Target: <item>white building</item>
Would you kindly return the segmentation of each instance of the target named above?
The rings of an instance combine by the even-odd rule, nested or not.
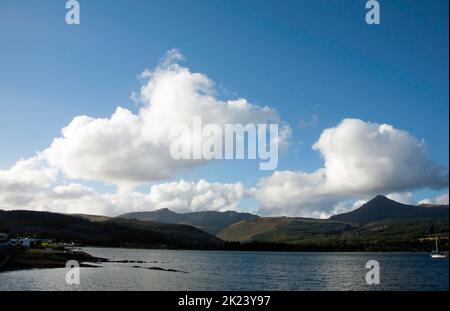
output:
[[[31,244],[33,241],[33,239],[28,238],[24,238],[22,241],[22,246],[28,248],[30,248]]]

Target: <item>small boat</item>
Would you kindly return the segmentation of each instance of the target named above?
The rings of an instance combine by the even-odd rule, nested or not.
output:
[[[436,259],[448,258],[448,254],[446,253],[439,252],[438,247],[438,240],[436,236],[435,245],[431,253],[431,258]]]

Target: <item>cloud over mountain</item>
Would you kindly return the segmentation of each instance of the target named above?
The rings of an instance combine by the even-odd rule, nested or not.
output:
[[[444,205],[448,205],[449,203],[449,195],[448,193],[446,194],[440,195],[434,198],[427,198],[420,201],[419,200],[419,204],[429,204]]]
[[[183,212],[206,210],[223,211],[237,209],[239,202],[248,195],[241,183],[213,183],[203,180],[196,182],[180,180],[181,181],[153,185],[147,193],[137,191],[109,193],[99,193],[95,189],[76,183],[68,183],[58,184],[52,176],[47,176],[49,172],[40,170],[26,172],[25,180],[21,180],[24,176],[12,180],[8,175],[8,183],[4,177],[12,172],[16,175],[19,168],[15,167],[9,171],[0,171],[0,203],[1,209],[10,210],[21,209],[41,211],[49,211],[67,213],[80,213],[106,215],[113,216],[129,212],[148,211],[164,208],[169,208],[174,211]],[[34,171],[35,175],[28,175]]]
[[[282,121],[276,110],[266,106],[253,105],[243,98],[231,100],[219,100],[213,81],[203,74],[193,72],[177,63],[183,58],[177,50],[171,50],[154,70],[145,70],[140,76],[142,83],[139,93],[133,95],[141,107],[137,113],[118,106],[110,118],[95,118],[87,116],[77,116],[61,131],[62,136],[54,139],[50,147],[28,159],[19,161],[9,169],[0,171],[0,209],[13,209],[43,210],[70,213],[94,213],[112,215],[133,211],[151,210],[168,207],[176,211],[217,210],[234,209],[246,193],[241,183],[213,183],[203,180],[196,182],[179,181],[153,185],[148,193],[132,190],[135,186],[156,181],[166,180],[182,170],[203,164],[204,160],[173,160],[170,154],[170,134],[174,126],[181,124],[191,125],[195,115],[201,117],[204,124],[214,123],[220,126],[227,124],[259,124],[280,123],[279,137],[280,147],[287,146],[291,130],[288,124]],[[79,183],[85,181],[98,181],[118,186],[117,193],[100,193],[95,189]],[[193,140],[186,143],[193,144]]]
[[[62,131],[61,137],[56,137],[47,149],[28,159],[19,161],[8,170],[0,170],[0,208],[43,210],[71,213],[93,213],[113,215],[129,212],[168,208],[181,212],[205,210],[223,210],[236,209],[243,198],[251,195],[259,201],[261,213],[265,215],[283,215],[324,217],[358,207],[374,194],[382,193],[402,202],[412,203],[412,191],[419,188],[448,189],[448,169],[428,159],[425,143],[404,130],[396,129],[391,125],[366,122],[358,119],[345,119],[336,126],[324,130],[313,147],[323,158],[324,166],[312,172],[286,170],[273,172],[272,176],[260,178],[255,188],[246,190],[242,183],[216,183],[203,180],[166,182],[180,171],[204,164],[204,160],[173,160],[170,154],[170,135],[174,125],[192,123],[194,116],[200,116],[204,124],[256,124],[277,123],[281,126],[278,139],[282,150],[288,143],[292,130],[272,107],[253,105],[244,99],[220,100],[214,84],[205,74],[192,72],[176,63],[183,57],[173,49],[155,70],[146,70],[141,74],[142,86],[134,98],[142,105],[137,113],[118,106],[110,118],[95,118],[87,116],[76,116]],[[100,193],[96,188],[83,185],[84,181],[97,181],[118,186],[116,193]],[[162,183],[153,185],[148,192],[134,191],[135,186],[156,181]],[[432,199],[425,199],[422,203],[448,203],[448,194]],[[193,141],[187,139],[186,143],[192,145]]]
[[[311,173],[296,171],[276,171],[269,177],[260,179],[258,186],[254,192],[261,205],[261,212],[265,214],[281,214],[323,217],[331,213],[338,202],[352,198],[356,199],[379,193],[401,192],[421,188],[441,189],[448,187],[448,170],[427,158],[425,142],[419,140],[406,131],[397,129],[390,125],[365,122],[358,119],[345,119],[335,127],[324,130],[317,142],[313,145],[313,149],[319,152],[324,160],[324,166]]]

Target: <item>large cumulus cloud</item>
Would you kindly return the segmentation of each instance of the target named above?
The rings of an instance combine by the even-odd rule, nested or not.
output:
[[[195,73],[177,63],[183,58],[177,50],[171,50],[154,70],[145,70],[140,77],[142,84],[140,91],[133,97],[141,106],[137,113],[118,106],[109,118],[95,118],[87,116],[77,116],[61,131],[61,137],[55,138],[49,147],[35,156],[18,162],[8,170],[0,170],[0,209],[18,209],[41,210],[69,213],[92,213],[111,215],[128,212],[168,208],[178,211],[215,210],[235,209],[246,193],[241,183],[222,184],[200,180],[196,182],[180,181],[153,185],[149,192],[134,191],[134,187],[140,184],[164,180],[174,176],[181,170],[202,164],[203,160],[173,160],[170,154],[170,135],[174,126],[181,124],[191,125],[195,115],[201,117],[203,124],[214,123],[220,126],[230,123],[255,124],[277,123],[281,125],[278,139],[282,148],[287,145],[290,134],[290,127],[282,121],[276,110],[266,106],[253,105],[243,98],[228,100],[219,100],[214,83],[203,73]],[[116,193],[100,193],[94,188],[79,184],[84,181],[98,181],[119,186]]]
[[[296,171],[276,171],[269,177],[260,179],[257,187],[254,192],[261,205],[261,212],[267,214],[281,214],[324,217],[332,213],[339,201],[370,196],[379,193],[402,192],[426,187],[436,189],[441,189],[448,186],[448,170],[427,159],[425,143],[417,139],[406,131],[397,129],[390,125],[365,122],[358,119],[345,119],[335,127],[324,130],[317,142],[313,145],[313,149],[320,153],[324,161],[323,167],[311,173]]]
[[[163,62],[153,71],[146,70],[141,76],[144,82],[140,91],[135,97],[143,105],[137,114],[119,106],[110,118],[93,118],[86,116],[78,116],[62,130],[62,137],[56,138],[48,149],[44,153],[50,165],[59,169],[70,178],[101,181],[129,188],[141,183],[166,179],[175,175],[179,170],[202,164],[202,160],[173,160],[170,155],[171,131],[178,124],[192,125],[194,116],[201,116],[203,124],[214,123],[222,126],[227,123],[258,124],[277,123],[281,124],[279,139],[281,146],[286,145],[290,134],[290,128],[280,118],[276,110],[265,106],[253,105],[243,98],[224,101],[217,98],[214,83],[204,74],[192,72],[176,63],[182,56],[175,50],[171,50]]]

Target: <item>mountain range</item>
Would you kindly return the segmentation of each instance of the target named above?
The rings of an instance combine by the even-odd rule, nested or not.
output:
[[[448,206],[429,205],[423,206],[405,205],[382,196],[378,196],[353,211],[333,216],[328,219],[316,219],[296,217],[262,217],[247,213],[210,211],[187,213],[178,213],[165,209],[147,212],[130,213],[113,217],[90,215],[71,215],[43,212],[21,211],[0,211],[0,232],[6,231],[14,235],[44,237],[62,241],[74,241],[83,245],[129,247],[189,249],[245,249],[246,245],[252,245],[249,249],[305,250],[406,251],[429,250],[430,240],[436,235],[442,239],[441,248],[448,249],[449,215]]]
[[[311,245],[324,244],[338,246],[348,243],[355,245],[362,244],[369,246],[375,243],[398,247],[403,243],[408,243],[432,234],[438,234],[448,236],[448,219],[449,211],[448,206],[419,206],[407,205],[391,200],[384,196],[377,196],[354,211],[330,217],[326,220],[305,218],[285,217],[261,217],[236,223],[216,234],[222,240],[246,242],[255,241]]]
[[[215,235],[232,224],[242,221],[259,218],[260,217],[249,213],[241,213],[233,211],[220,212],[214,211],[207,211],[184,213],[177,213],[167,209],[161,209],[154,211],[129,213],[117,216],[118,218],[129,219],[133,219],[145,221],[150,221],[162,223],[181,224],[189,225],[200,229],[208,233]]]

